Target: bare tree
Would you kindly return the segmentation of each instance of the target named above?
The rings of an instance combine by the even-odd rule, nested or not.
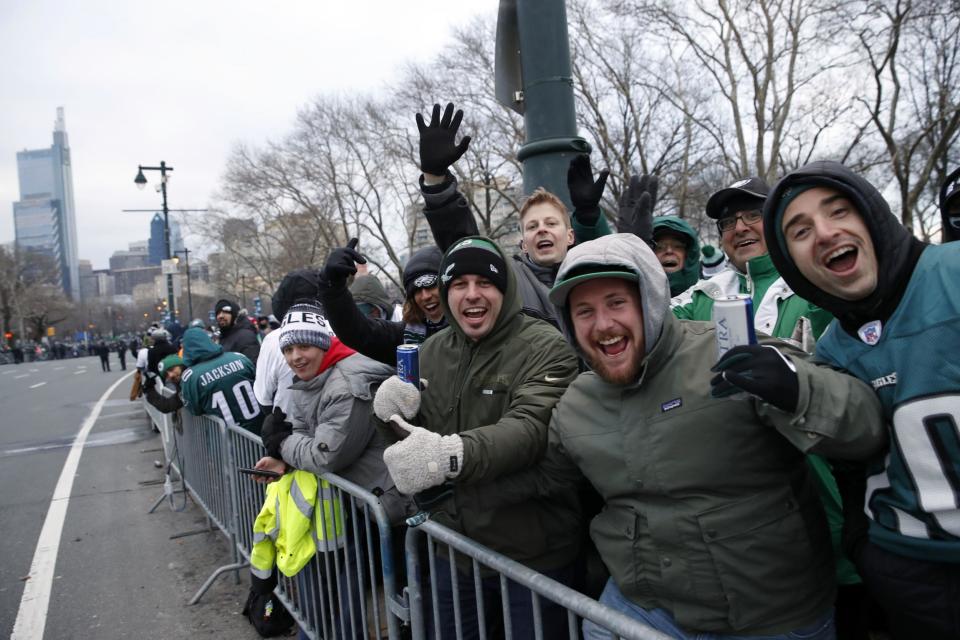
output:
[[[895,0],[891,2],[867,2],[863,8],[863,23],[857,33],[858,42],[872,77],[872,93],[857,98],[868,114],[872,130],[880,139],[885,162],[884,173],[891,176],[897,187],[899,215],[904,225],[919,232],[928,241],[939,223],[936,207],[936,190],[947,173],[951,150],[960,132],[960,13],[948,3],[919,0]]]

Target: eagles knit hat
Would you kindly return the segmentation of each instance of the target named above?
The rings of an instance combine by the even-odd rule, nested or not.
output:
[[[279,345],[281,350],[293,345],[311,345],[327,351],[330,347],[333,335],[328,322],[322,314],[322,309],[318,306],[307,303],[298,303],[289,308],[280,331]]]
[[[753,176],[736,181],[728,187],[720,190],[713,194],[709,199],[706,206],[706,215],[714,220],[719,219],[730,213],[735,213],[748,203],[761,209],[769,191],[769,186],[762,178]]]
[[[176,366],[186,366],[183,360],[179,355],[173,354],[162,359],[158,366],[158,371],[161,376],[171,369]]]
[[[499,289],[501,293],[505,293],[507,288],[507,265],[499,250],[493,242],[485,238],[479,237],[470,237],[461,240],[456,243],[448,250],[440,264],[440,275],[441,289],[444,296],[451,281],[458,276],[469,274],[479,275],[487,278]]]
[[[414,253],[409,259],[403,271],[403,285],[406,297],[411,297],[417,289],[436,287],[438,280],[438,274],[443,254],[437,246],[429,246]]]

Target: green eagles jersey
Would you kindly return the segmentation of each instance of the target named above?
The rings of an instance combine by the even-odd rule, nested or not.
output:
[[[890,432],[890,449],[870,465],[866,499],[871,541],[892,553],[938,562],[960,563],[960,378],[958,358],[960,338],[960,243],[925,247],[898,307],[885,322],[874,321],[860,328],[859,337],[851,335],[834,322],[817,345],[817,356],[835,367],[841,368],[872,385],[884,408]]]
[[[215,415],[221,417],[228,425],[241,427],[259,435],[264,416],[254,395],[253,384],[256,368],[246,356],[235,352],[223,352],[220,346],[213,343],[202,329],[192,327],[184,335],[184,358],[188,367],[181,377],[181,393],[186,407],[196,415]]]

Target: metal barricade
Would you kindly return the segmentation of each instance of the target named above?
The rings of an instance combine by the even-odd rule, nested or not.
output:
[[[317,531],[317,554],[293,577],[280,576],[277,594],[307,636],[314,640],[336,638],[400,638],[400,626],[409,619],[404,598],[398,587],[400,583],[396,558],[395,538],[385,510],[373,493],[335,474],[324,474],[320,477],[314,523]],[[241,478],[238,485],[236,519],[238,553],[249,560],[253,543],[252,526],[264,503],[265,491],[262,485],[250,479]],[[226,431],[234,462],[239,467],[252,467],[266,454],[259,437],[241,428],[227,426]]]
[[[409,623],[413,640],[425,640],[431,628],[439,639],[438,570],[449,570],[456,638],[471,636],[488,637],[487,608],[481,584],[481,567],[499,583],[500,615],[506,640],[513,638],[509,594],[510,584],[528,589],[533,613],[534,638],[545,638],[540,606],[544,599],[564,609],[566,634],[573,640],[580,637],[580,620],[588,619],[618,637],[634,640],[665,640],[665,635],[641,623],[431,520],[407,530],[403,550],[394,545],[400,541],[399,528],[392,527],[376,495],[333,473],[319,476],[315,529],[332,534],[316,540],[317,553],[294,577],[281,576],[275,592],[310,639],[401,638],[401,627]],[[188,410],[181,410],[182,433],[176,430],[171,415],[161,413],[145,402],[146,410],[162,434],[168,466],[179,474],[193,499],[230,542],[232,561],[214,571],[189,602],[195,605],[219,576],[231,571],[239,581],[239,570],[248,566],[254,542],[253,525],[265,501],[265,486],[237,473],[238,467],[252,467],[266,453],[259,436],[210,416],[193,416]],[[465,583],[472,592],[475,627],[464,626],[464,612],[459,590]],[[469,559],[471,575],[457,579],[457,554]],[[447,560],[437,557],[438,542],[447,548]],[[405,566],[396,562],[398,553],[405,554]],[[420,554],[426,549],[426,565]],[[406,568],[406,581],[400,574]]]
[[[514,637],[511,613],[510,583],[527,589],[531,604],[533,633],[536,640],[551,639],[557,635],[545,635],[541,601],[546,600],[565,609],[566,631],[571,640],[580,638],[580,620],[587,619],[609,631],[616,637],[632,640],[670,640],[667,636],[560,583],[435,522],[428,521],[419,526],[408,528],[405,545],[407,568],[408,596],[413,640],[422,640],[429,637],[441,638],[441,627],[448,629],[442,636],[450,638],[452,628],[458,640],[465,637],[487,638],[490,631],[488,627],[496,607],[489,607],[483,595],[491,580],[496,578],[499,588],[499,618],[494,623],[503,625],[503,635],[508,640]],[[440,606],[437,585],[442,581],[450,586],[451,601],[444,612]],[[470,574],[465,576],[458,568],[457,552],[469,560]],[[447,547],[447,559],[440,562],[436,552],[438,541]],[[425,599],[424,570],[428,570],[429,600]],[[424,568],[420,555],[425,546],[428,564]],[[471,599],[474,608],[470,611],[464,610]],[[481,577],[481,569],[486,569],[491,576]],[[449,571],[449,578],[440,575],[439,571]]]

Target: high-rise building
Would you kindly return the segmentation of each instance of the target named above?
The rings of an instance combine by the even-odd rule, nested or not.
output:
[[[156,213],[152,219],[150,224],[149,255],[148,263],[152,265],[160,265],[161,261],[167,258],[165,245],[164,232],[164,221],[161,213]],[[172,255],[176,256],[178,251],[181,252],[185,249],[179,223],[172,220],[169,222],[170,228],[170,246]]]
[[[75,210],[70,151],[62,106],[58,107],[52,146],[46,149],[26,150],[17,153],[20,200],[14,203],[15,236],[17,245],[25,250],[41,252],[54,258],[59,270],[60,283],[65,293],[74,299],[81,298]]]

